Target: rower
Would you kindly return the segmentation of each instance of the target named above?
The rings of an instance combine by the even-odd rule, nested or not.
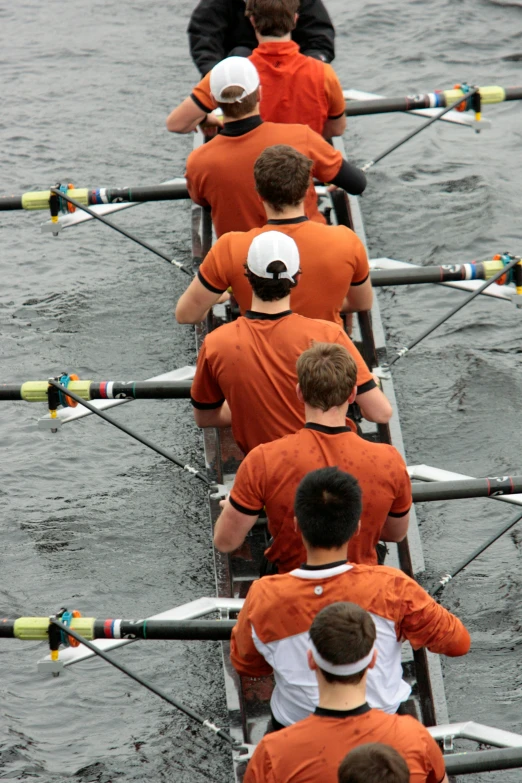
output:
[[[293,311],[310,318],[319,318],[342,324],[340,311],[351,312],[372,309],[373,294],[366,251],[364,245],[354,232],[346,226],[329,226],[306,219],[304,201],[309,184],[312,161],[289,145],[277,145],[264,150],[256,161],[254,167],[255,187],[262,201],[267,219],[267,225],[244,233],[230,232],[220,237],[211,249],[200,266],[197,275],[176,305],[176,317],[179,323],[199,323],[230,286],[243,315],[251,303],[251,288],[245,276],[244,262],[254,236],[276,229],[292,237],[297,244],[303,276],[299,284],[291,293],[291,304]]]
[[[210,80],[212,92],[224,114],[224,129],[220,134],[195,150],[189,155],[186,166],[187,187],[192,200],[199,205],[211,208],[215,231],[218,236],[229,231],[246,231],[266,224],[266,215],[256,191],[253,172],[255,161],[264,149],[275,144],[289,144],[313,161],[312,175],[323,182],[329,182],[355,195],[362,193],[366,185],[366,178],[363,172],[343,159],[341,153],[337,151],[318,134],[303,125],[263,122],[259,114],[259,76],[254,66],[247,58],[235,57],[224,60],[212,69]],[[305,213],[311,219],[324,223],[325,219],[318,210],[316,192],[311,181],[305,201]]]
[[[337,466],[356,477],[362,490],[363,506],[360,532],[350,540],[347,554],[350,562],[378,564],[376,548],[379,540],[398,543],[406,536],[412,499],[410,478],[403,458],[393,446],[365,440],[345,424],[348,406],[356,397],[357,366],[345,347],[338,344],[317,343],[301,354],[297,362],[297,397],[304,405],[306,425],[295,433],[259,446],[249,452],[239,467],[229,498],[222,503],[223,509],[214,529],[214,544],[222,552],[232,552],[239,548],[265,507],[272,542],[264,554],[280,573],[288,572],[306,560],[306,552],[301,537],[294,524],[293,503],[296,490],[302,478],[317,467]]]
[[[231,427],[236,443],[246,453],[258,445],[297,431],[304,425],[304,407],[296,395],[296,362],[301,353],[315,341],[337,343],[346,347],[357,363],[357,401],[365,418],[379,422],[387,422],[393,413],[389,402],[380,390],[362,357],[342,328],[335,324],[303,317],[290,311],[290,291],[297,284],[299,273],[299,254],[295,242],[285,234],[275,231],[260,234],[254,239],[248,252],[246,273],[252,288],[252,309],[236,320],[221,326],[207,335],[199,352],[196,371],[191,390],[191,397],[196,424],[201,427]]]
[[[191,55],[201,74],[205,75],[213,66],[226,57],[232,55],[248,56],[257,45],[253,28],[245,14],[245,0],[201,0],[193,11],[188,27],[189,43]],[[302,0],[299,4],[297,25],[292,32],[292,38],[297,43],[304,54],[329,63],[335,58],[334,44],[335,30],[322,0]]]
[[[394,748],[387,744],[373,742],[368,744],[358,746],[349,752],[340,764],[338,771],[338,783],[410,783],[410,772],[407,764],[403,757]]]
[[[366,701],[366,685],[379,660],[379,631],[369,613],[354,603],[340,602],[328,605],[317,613],[310,628],[308,649],[306,655],[308,668],[315,673],[319,694],[319,702],[314,714],[288,728],[267,734],[258,745],[245,773],[244,783],[264,783],[269,780],[279,783],[337,783],[338,779],[352,783],[448,783],[443,755],[435,740],[419,721],[408,715],[389,715],[378,709],[372,709]],[[339,763],[342,759],[341,770],[338,777]],[[343,760],[348,749],[352,752]]]
[[[350,538],[358,533],[362,501],[361,489],[354,477],[334,467],[327,467],[309,473],[300,483],[295,498],[296,523],[301,533],[307,554],[306,563],[290,573],[264,577],[251,585],[231,636],[231,661],[239,674],[254,677],[266,676],[274,672],[275,686],[271,699],[274,727],[287,726],[308,716],[318,703],[317,682],[307,663],[310,627],[316,615],[325,607],[340,601],[352,601],[371,614],[377,630],[376,644],[377,658],[367,678],[367,696],[369,705],[393,714],[410,695],[411,687],[402,679],[401,642],[407,639],[415,650],[426,646],[431,652],[460,657],[469,651],[470,634],[458,619],[439,604],[414,580],[398,569],[385,566],[373,566],[346,562],[346,545]]]
[[[296,24],[299,0],[246,0],[246,15],[252,23],[259,45],[249,57],[259,73],[261,85],[260,115],[264,120],[273,122],[305,124],[326,138],[342,135],[346,125],[346,104],[342,88],[332,66],[300,53],[298,44],[291,40],[291,33]],[[166,122],[169,132],[189,133],[202,123],[202,130],[212,135],[217,126],[222,126],[222,120],[211,113],[218,107],[210,87],[209,72],[194,89],[190,96],[171,112]]]

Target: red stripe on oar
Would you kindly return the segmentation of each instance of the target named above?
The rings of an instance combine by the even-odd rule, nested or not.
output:
[[[107,397],[107,388],[108,382],[104,381],[106,382],[100,382],[100,395],[101,397],[106,399]]]
[[[104,621],[104,634],[106,638],[112,639],[113,637],[113,621],[112,619],[108,619]]]

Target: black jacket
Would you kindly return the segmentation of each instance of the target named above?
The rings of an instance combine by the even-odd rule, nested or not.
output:
[[[195,63],[203,76],[218,62],[228,56],[232,49],[239,46],[245,47],[251,50],[257,46],[257,41],[251,22],[245,15],[245,0],[200,0],[191,17],[188,28],[190,52]],[[303,53],[330,62],[335,58],[334,43],[335,31],[322,0],[301,0],[297,25],[292,34],[292,39],[298,43]]]

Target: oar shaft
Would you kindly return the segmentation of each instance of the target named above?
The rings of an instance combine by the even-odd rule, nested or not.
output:
[[[440,482],[413,482],[412,487],[413,502],[422,502],[439,501],[455,499],[486,497],[522,493],[522,476],[503,476],[499,477],[479,478]]]
[[[415,284],[436,283],[478,279],[489,279],[497,271],[504,268],[503,262],[493,260],[468,264],[402,268],[377,270],[371,270],[371,280],[374,287]]]
[[[398,141],[386,149],[379,155],[374,158],[362,167],[362,171],[366,172],[378,162],[387,156],[415,136],[420,133],[435,122],[440,119],[446,114],[457,107],[462,102],[464,98],[468,99],[473,97],[478,92],[478,88],[472,88],[465,96],[459,94],[459,98],[427,121]]]
[[[111,222],[91,209],[72,198],[62,193],[57,188],[52,188],[51,192],[55,195],[65,200],[88,214],[93,218],[103,223],[114,230],[171,264],[173,264],[186,274],[192,277],[192,272],[185,268],[181,263],[174,260],[161,251],[155,248],[148,243],[140,239],[129,232]]]
[[[433,332],[441,325],[448,320],[471,301],[478,296],[489,286],[505,275],[520,262],[520,257],[515,257],[489,279],[456,306],[447,314],[439,319],[436,323],[427,329],[417,338],[407,346],[401,349],[393,359],[389,362],[389,366],[394,365],[401,357],[405,355],[414,347]]]
[[[192,380],[161,381],[92,381],[88,380],[70,381],[67,389],[85,400],[110,399],[185,399],[190,397]],[[30,381],[20,384],[0,384],[0,401],[4,400],[34,402],[48,402],[47,392],[49,383],[47,379],[44,381]]]
[[[444,760],[447,774],[456,776],[467,774],[522,767],[522,746],[480,751],[460,753],[445,755]]]
[[[442,91],[412,96],[366,100],[347,101],[346,116],[353,116],[398,112],[404,112],[432,108],[443,108],[448,106],[459,99],[463,100],[466,96],[461,90],[454,89]],[[478,87],[482,105],[522,99],[522,87],[503,88],[495,86]]]
[[[187,199],[189,196],[186,184],[182,182],[147,186],[141,186],[121,188],[72,188],[67,190],[66,195],[80,204],[86,206],[126,202],[144,202],[153,201]],[[38,210],[49,209],[49,200],[54,191],[50,190],[27,192],[19,196],[0,196],[0,211],[9,210]]]
[[[236,620],[203,620],[199,619],[182,621],[161,619],[135,620],[119,619],[98,619],[90,617],[73,617],[69,626],[88,640],[133,638],[152,640],[229,640]],[[0,638],[15,638],[27,641],[38,641],[47,640],[50,622],[49,617],[20,617],[14,619],[0,618]]]
[[[477,558],[501,537],[518,523],[522,518],[522,513],[519,513],[515,518],[511,520],[492,536],[483,544],[475,550],[451,572],[442,577],[439,584],[430,592],[432,596],[438,595],[444,588],[448,582],[456,576],[474,560]]]
[[[203,718],[189,707],[180,703],[160,689],[147,682],[118,661],[77,633],[69,629],[68,626],[53,618],[50,621],[61,630],[70,635],[108,663],[119,670],[130,678],[181,711],[200,724],[212,730],[218,736],[235,746],[237,743],[232,737],[224,731]]]
[[[155,444],[147,438],[137,433],[130,428],[115,420],[110,417],[104,412],[80,397],[66,387],[52,379],[49,379],[48,383],[58,389],[71,398],[110,424],[175,464],[179,467],[194,475],[208,486],[212,483],[205,474],[188,465],[184,464],[171,453],[162,447]]]

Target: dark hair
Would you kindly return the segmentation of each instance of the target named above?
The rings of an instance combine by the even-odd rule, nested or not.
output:
[[[356,604],[347,602],[339,602],[328,605],[317,614],[310,629],[310,637],[320,655],[331,664],[342,665],[357,662],[369,654],[375,642],[376,632],[374,621],[369,613]],[[321,673],[327,681],[333,683],[337,682],[345,684],[358,684],[366,671],[367,667],[361,671],[351,675],[336,675],[320,669]]]
[[[356,531],[362,509],[362,494],[357,480],[351,475],[334,467],[326,467],[308,473],[301,481],[297,489],[294,501],[294,510],[302,536],[311,547],[329,549],[338,548],[349,541]]]
[[[326,411],[336,406],[340,406],[346,403],[356,384],[357,374],[357,365],[345,347],[335,343],[314,343],[311,347],[302,353],[297,360],[297,372],[300,388],[305,402],[311,406]]]
[[[218,106],[226,117],[233,120],[241,119],[244,116],[253,112],[259,100],[259,87],[253,92],[246,96],[241,100],[230,103],[228,102],[220,102],[216,100]],[[222,90],[221,97],[232,98],[238,97],[244,90],[238,86],[232,86]]]
[[[297,285],[297,274],[293,280],[261,277],[252,273],[245,263],[246,276],[256,296],[263,301],[276,301],[285,298],[290,294],[290,290]],[[286,271],[288,267],[281,261],[273,261],[267,266],[267,271],[276,274]]]
[[[304,200],[311,181],[312,160],[288,145],[274,145],[265,149],[259,156],[254,165],[254,173],[256,189],[262,200],[267,202],[275,211],[281,212],[285,207],[298,205]]]
[[[253,23],[255,29],[260,35],[265,36],[281,37],[292,31],[295,26],[295,16],[299,7],[299,0],[247,0],[245,14],[248,17],[254,17]]]
[[[340,764],[338,771],[338,783],[368,783],[373,780],[382,783],[410,783],[410,774],[408,766],[404,758],[393,747],[380,743],[371,743],[356,747],[347,754]]]

